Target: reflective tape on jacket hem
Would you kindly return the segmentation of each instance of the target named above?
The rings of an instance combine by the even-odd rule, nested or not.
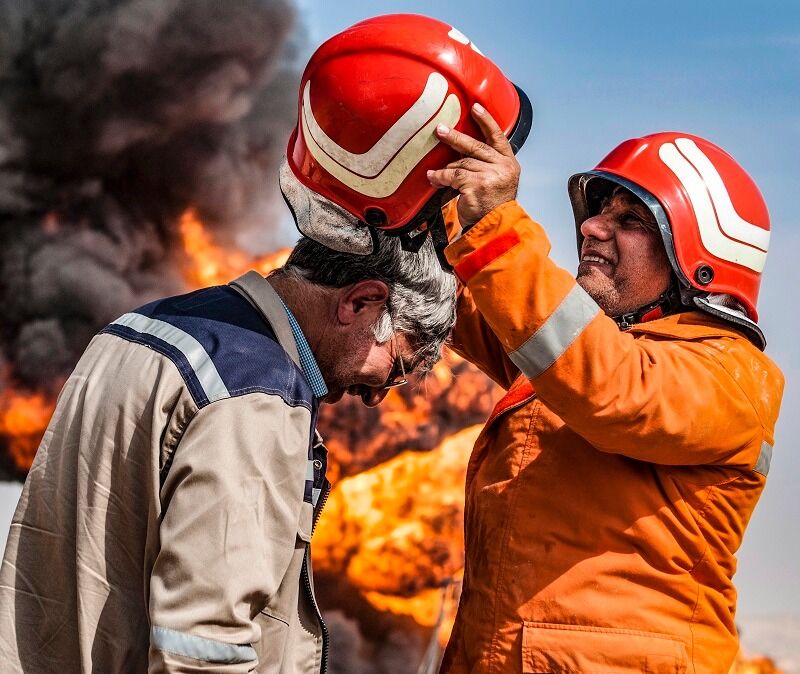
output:
[[[529,378],[537,378],[557,360],[575,340],[600,310],[597,304],[577,283],[546,321],[531,337],[509,356],[513,363]]]
[[[756,472],[766,477],[769,471],[773,451],[773,447],[765,441],[762,444],[758,459],[753,469]]]
[[[152,626],[151,631],[151,645],[158,650],[207,662],[223,664],[235,664],[253,662],[258,659],[254,648],[248,645],[236,645],[191,635],[164,627]]]

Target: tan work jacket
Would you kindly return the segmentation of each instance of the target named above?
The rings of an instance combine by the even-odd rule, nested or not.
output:
[[[497,208],[446,250],[462,283],[454,347],[508,389],[478,438],[467,469],[465,523],[466,563],[461,601],[442,670],[444,674],[577,673],[725,674],[738,649],[735,621],[736,594],[732,579],[744,531],[766,481],[784,377],[771,361],[732,326],[702,312],[689,312],[634,326],[624,333],[576,283],[574,277],[548,259],[549,245],[544,230],[513,201]]]
[[[309,551],[315,504],[320,505],[329,486],[324,477],[325,448],[313,440],[317,402],[298,364],[298,352],[285,309],[268,282],[253,271],[232,284],[154,302],[121,317],[94,338],[65,385],[26,482],[12,525],[0,574],[0,664],[3,674],[186,672],[309,674],[323,671],[327,637],[313,596]]]

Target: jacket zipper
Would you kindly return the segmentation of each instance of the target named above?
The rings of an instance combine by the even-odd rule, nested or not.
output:
[[[326,478],[325,485],[323,491],[321,495],[321,499],[318,510],[314,515],[312,525],[312,536],[325,505],[328,499],[331,489],[331,485]]]
[[[302,569],[302,575],[304,582],[306,591],[316,613],[321,628],[322,636],[322,654],[320,670],[320,674],[326,674],[329,649],[329,633],[314,595],[309,573],[308,568],[308,561],[310,557],[310,550],[311,546],[309,542],[306,548]],[[312,524],[312,536],[320,516],[328,498],[330,491],[330,484],[326,479],[326,484],[323,492],[321,496],[320,506],[314,516]]]

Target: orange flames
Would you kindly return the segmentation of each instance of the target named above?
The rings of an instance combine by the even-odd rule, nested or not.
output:
[[[286,260],[290,251],[285,249],[255,259],[238,250],[227,249],[215,244],[193,209],[189,209],[180,217],[179,226],[186,260],[184,276],[190,288],[199,288],[227,283],[252,268],[265,274],[282,265]]]
[[[9,455],[16,469],[22,473],[29,469],[42,436],[48,424],[54,408],[54,402],[43,393],[18,391],[11,389],[0,390],[0,437],[6,437]]]
[[[12,386],[10,372],[0,367],[0,449],[4,446],[12,471],[23,475],[29,470],[39,444],[55,407],[55,397],[48,392],[30,390]],[[51,236],[57,235],[60,227],[58,215],[54,210],[45,214],[39,224],[42,231]],[[63,382],[53,382],[56,391]]]
[[[178,222],[184,256],[184,277],[188,288],[196,288],[225,283],[253,268],[265,274],[284,263],[290,250],[285,249],[255,259],[238,250],[229,250],[215,244],[194,211],[190,209],[183,214]],[[0,439],[4,444],[13,469],[22,474],[29,470],[34,456],[55,407],[55,397],[46,392],[26,390],[13,385],[8,374],[0,372]],[[41,222],[42,230],[49,234],[58,234],[59,224],[57,213],[48,213]],[[54,382],[53,390],[60,388],[59,382]]]
[[[463,486],[469,454],[481,427],[476,425],[452,435],[434,450],[422,453],[406,452],[376,467],[340,481],[331,494],[314,536],[314,564],[318,571],[346,581],[377,609],[411,617],[419,625],[430,628],[440,627],[443,640],[449,635],[455,608],[451,599],[453,585],[459,582],[463,565]]]

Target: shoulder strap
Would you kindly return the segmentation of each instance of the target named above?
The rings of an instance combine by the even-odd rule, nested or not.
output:
[[[255,271],[250,271],[228,284],[238,292],[256,309],[272,328],[279,342],[295,364],[302,369],[295,339],[282,301],[269,282],[259,273]]]

